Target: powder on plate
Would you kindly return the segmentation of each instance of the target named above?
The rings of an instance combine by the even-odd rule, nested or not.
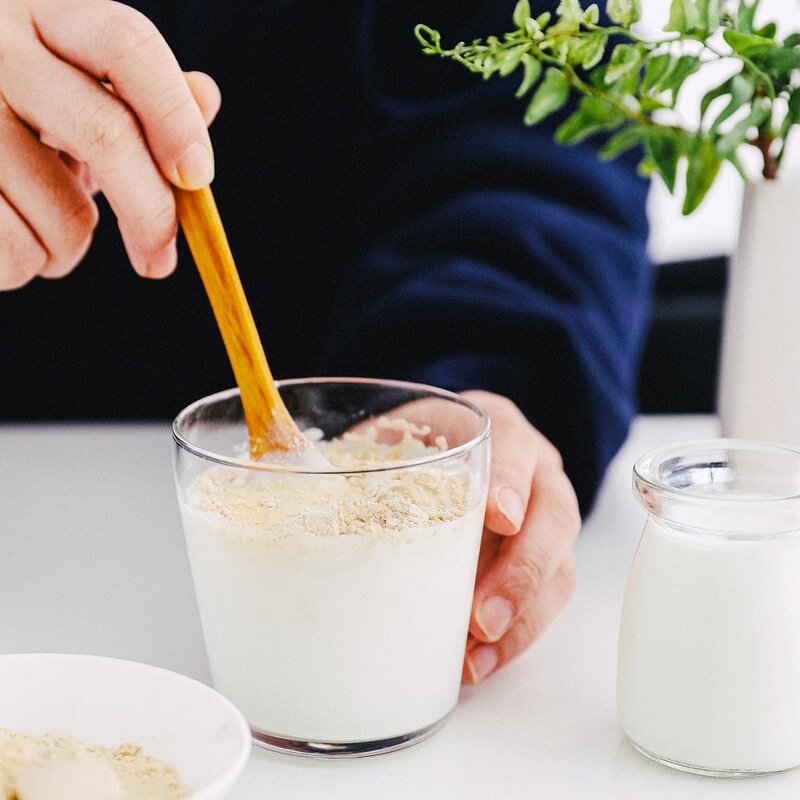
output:
[[[88,746],[71,736],[51,733],[36,736],[0,728],[0,800],[84,800],[87,796],[98,797],[100,791],[104,800],[183,800],[191,795],[172,766],[146,755],[138,745],[126,743],[116,748]],[[58,786],[58,793],[53,792],[53,786]]]

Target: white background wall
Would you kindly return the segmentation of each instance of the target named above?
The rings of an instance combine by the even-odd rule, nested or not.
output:
[[[651,224],[650,251],[654,261],[659,262],[731,253],[735,246],[743,187],[741,179],[733,168],[726,163],[702,206],[688,218],[680,215],[681,199],[672,197],[658,178],[653,181],[648,208]],[[800,30],[800,0],[762,0],[757,20],[778,20],[782,35]],[[712,86],[720,83],[719,72],[711,75],[693,77],[687,81],[679,99],[678,109],[690,120],[695,116],[691,112],[698,107],[700,97]],[[669,0],[642,0],[643,12],[642,31],[654,36],[668,19]],[[788,151],[790,156],[784,170],[784,179],[797,179],[800,192],[800,138],[795,131],[794,148]]]

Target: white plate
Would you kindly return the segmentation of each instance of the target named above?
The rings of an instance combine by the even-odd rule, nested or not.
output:
[[[125,742],[141,745],[146,754],[173,765],[184,784],[192,791],[191,800],[220,800],[225,797],[245,765],[251,749],[250,731],[241,713],[226,699],[206,685],[171,671],[134,662],[94,656],[48,654],[0,655],[0,727],[37,735],[50,732],[75,736],[85,744],[116,747]]]

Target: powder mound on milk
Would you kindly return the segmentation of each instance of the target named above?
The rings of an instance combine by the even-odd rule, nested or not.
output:
[[[364,535],[384,531],[397,531],[430,526],[463,516],[470,508],[469,482],[464,470],[453,472],[434,462],[426,466],[351,474],[308,474],[251,473],[224,467],[211,468],[195,479],[192,485],[192,503],[201,511],[210,512],[231,522],[239,529],[280,538],[300,533],[327,536],[350,534]],[[440,435],[429,445],[430,428],[417,426],[405,420],[380,417],[376,423],[360,431],[347,433],[331,442],[320,442],[317,447],[333,466],[340,469],[390,466],[394,463],[440,454],[448,449],[447,441]]]
[[[0,728],[0,800],[85,800],[90,797],[105,800],[183,800],[191,795],[172,766],[143,753],[140,746],[128,742],[116,748],[88,746],[71,736],[52,733],[36,736]]]

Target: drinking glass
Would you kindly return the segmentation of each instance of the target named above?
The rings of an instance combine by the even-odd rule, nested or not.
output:
[[[174,423],[176,485],[213,683],[244,712],[257,744],[286,752],[323,757],[363,755],[394,750],[421,740],[439,728],[457,702],[488,486],[489,421],[483,410],[456,394],[416,384],[362,379],[306,379],[280,382],[280,392],[295,421],[309,436],[325,443],[348,432],[359,434],[382,417],[408,419],[427,443],[411,458],[379,464],[354,461],[344,466],[252,462],[247,456],[247,434],[238,390],[203,398],[180,413]],[[408,485],[429,486],[443,510],[438,518],[428,518],[409,500]],[[351,487],[371,486],[375,494],[353,507]],[[399,432],[383,428],[388,447]],[[269,498],[276,487],[282,499],[277,508]],[[445,494],[456,485],[459,502]]]

